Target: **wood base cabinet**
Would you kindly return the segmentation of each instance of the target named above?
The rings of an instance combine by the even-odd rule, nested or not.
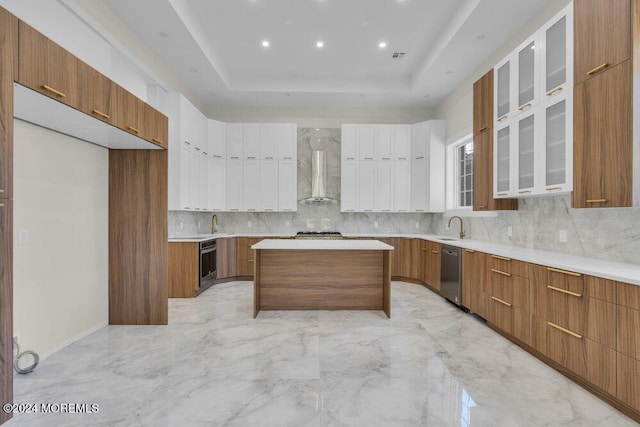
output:
[[[169,298],[191,298],[195,296],[199,288],[199,284],[200,272],[199,268],[200,258],[200,246],[198,242],[170,242],[168,246],[168,279],[169,289],[168,294]]]
[[[215,240],[217,244],[216,253],[216,263],[217,279],[225,279],[233,277],[237,275],[236,270],[236,238],[223,238]]]
[[[636,411],[640,412],[640,286],[617,283],[617,306],[618,310],[617,327],[617,388],[616,395],[620,400],[633,407]]]
[[[441,273],[441,255],[442,245],[439,243],[428,241],[423,241],[423,246],[421,249],[423,253],[423,272],[422,281],[436,291],[440,291]]]
[[[471,311],[486,319],[487,315],[488,305],[487,294],[490,293],[487,277],[487,268],[488,258],[487,254],[468,249],[462,250],[462,304]]]

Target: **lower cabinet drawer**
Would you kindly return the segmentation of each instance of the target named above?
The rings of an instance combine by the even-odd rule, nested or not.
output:
[[[511,303],[493,295],[491,295],[489,302],[489,307],[487,320],[503,331],[513,335],[513,307]]]
[[[530,346],[533,346],[532,331],[532,313],[525,311],[518,307],[513,307],[513,336]]]
[[[640,409],[640,362],[623,354],[617,353],[617,388],[616,397],[624,402],[637,409]]]
[[[615,350],[595,342],[575,332],[540,317],[534,316],[533,329],[533,347],[564,367],[582,377],[594,385],[611,394],[616,393],[616,367],[617,363]]]

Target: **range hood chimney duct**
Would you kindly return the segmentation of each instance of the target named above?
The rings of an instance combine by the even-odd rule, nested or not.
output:
[[[326,152],[324,151],[317,150],[312,152],[312,181],[311,190],[312,192],[311,197],[304,200],[306,202],[329,202],[338,203],[335,199],[328,197],[326,193]]]

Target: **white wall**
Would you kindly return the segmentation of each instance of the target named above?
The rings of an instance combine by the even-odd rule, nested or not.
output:
[[[19,120],[15,120],[14,155],[14,335],[18,335],[20,348],[34,350],[44,357],[83,336],[106,325],[108,320],[108,150]],[[20,230],[27,230],[29,235],[28,244],[17,244]]]
[[[572,0],[553,0],[537,15],[533,18],[502,46],[488,58],[482,65],[478,67],[450,94],[435,108],[435,118],[447,120],[447,137],[458,136],[465,132],[472,133],[473,97],[473,83],[492,68],[539,28],[568,4]]]

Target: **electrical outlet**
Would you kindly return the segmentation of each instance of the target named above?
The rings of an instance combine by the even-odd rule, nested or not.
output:
[[[508,237],[512,237],[513,235],[513,228],[510,226],[508,226],[507,229],[507,233]]]
[[[197,223],[197,227],[199,230],[201,226],[201,222],[199,220]]]
[[[290,221],[288,220],[285,221],[285,226],[288,227],[290,226]]]
[[[559,234],[558,237],[560,242],[565,243],[567,242],[567,231],[565,230],[559,230]]]
[[[378,221],[374,221],[374,228],[378,229],[377,228],[379,227],[379,225]]]
[[[252,228],[252,221],[248,221],[248,228]]]
[[[417,220],[415,223],[415,227],[416,229],[420,228],[420,224]]]
[[[18,239],[17,243],[20,245],[28,244],[29,242],[29,231],[24,229],[19,229],[18,232]]]
[[[183,222],[180,222],[179,225],[179,229],[182,230],[183,230],[184,226]]]

